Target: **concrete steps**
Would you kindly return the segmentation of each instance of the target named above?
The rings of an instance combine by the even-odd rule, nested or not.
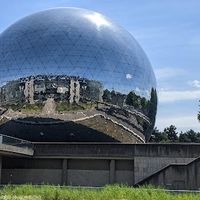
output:
[[[170,189],[174,189],[181,190],[190,189],[199,190],[200,186],[200,157],[196,157],[198,158],[195,158],[191,161],[185,164],[183,163],[172,163],[160,169],[136,184],[135,186],[147,185],[149,184]]]

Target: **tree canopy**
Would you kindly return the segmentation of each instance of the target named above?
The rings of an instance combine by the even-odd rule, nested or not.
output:
[[[200,121],[200,110],[198,113],[197,119],[198,117],[199,123]],[[200,101],[199,100],[199,102],[200,102]]]
[[[177,129],[174,125],[170,125],[170,126],[165,128],[164,131],[159,131],[157,127],[155,127],[153,131],[149,142],[154,143],[175,143],[173,142],[180,143],[191,143],[189,142],[196,143],[200,143],[200,132],[195,132],[195,131],[191,129],[185,132],[181,132],[179,133],[178,134]]]

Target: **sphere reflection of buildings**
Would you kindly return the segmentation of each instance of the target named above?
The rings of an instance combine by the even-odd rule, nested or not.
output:
[[[84,79],[86,78],[63,76],[65,75],[59,76],[51,75],[47,76],[43,75],[39,75],[37,76],[32,76],[23,78],[13,81],[11,81],[7,84],[1,87],[1,100],[0,102],[2,106],[10,105],[14,103],[26,103],[33,104],[38,102],[42,103],[50,97],[57,101],[66,101],[70,103],[70,104],[75,103],[79,103],[80,99],[84,100],[86,98],[90,99],[94,101],[102,101],[103,92],[103,88],[101,82],[90,80]],[[89,87],[89,85],[93,85],[93,88]]]
[[[132,36],[122,28],[99,13],[87,10],[74,8],[56,8],[31,15],[20,20],[1,33],[0,38],[0,102],[2,118],[10,117],[0,127],[0,132],[28,140],[39,141],[112,141],[131,143],[148,141],[155,122],[157,104],[156,85],[155,77],[150,64],[144,52]],[[50,137],[52,129],[57,132],[55,137]],[[80,126],[84,131],[80,133]],[[52,112],[46,113],[46,109]],[[31,130],[34,130],[34,138]],[[43,132],[43,138],[39,135]]]

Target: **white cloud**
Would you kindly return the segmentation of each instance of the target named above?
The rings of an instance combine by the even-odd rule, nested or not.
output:
[[[183,116],[171,117],[157,118],[156,125],[160,130],[162,130],[167,127],[171,125],[175,125],[178,129],[178,131],[183,130],[181,131],[185,131],[189,129],[194,129],[196,131],[200,131],[200,124],[197,119],[197,116],[193,115],[191,116]]]
[[[168,91],[162,90],[158,92],[158,96],[160,104],[161,103],[168,103],[177,101],[190,100],[200,99],[200,90],[193,90],[189,91],[191,90],[179,91]]]
[[[88,19],[98,27],[96,28],[100,28],[102,26],[110,26],[110,22],[102,15],[98,13],[94,12],[95,13],[85,15],[86,18]]]
[[[192,80],[194,81],[190,81],[187,83],[193,87],[198,88],[200,88],[200,81],[198,80]]]
[[[132,75],[130,74],[126,74],[126,79],[132,79]]]
[[[155,73],[156,77],[158,80],[167,79],[178,76],[181,76],[186,74],[186,71],[182,69],[178,68],[172,68],[164,67],[166,68],[161,68],[155,69]]]

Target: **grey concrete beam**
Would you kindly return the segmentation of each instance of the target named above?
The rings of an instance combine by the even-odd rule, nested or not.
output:
[[[199,156],[200,148],[200,144],[130,144],[108,143],[34,143],[35,156],[67,156],[69,155],[73,157],[79,156],[80,157],[112,157],[114,158],[119,157],[123,158],[142,157],[140,156],[147,157],[164,157],[168,158],[172,157],[185,158],[192,157],[190,158],[195,158]]]

